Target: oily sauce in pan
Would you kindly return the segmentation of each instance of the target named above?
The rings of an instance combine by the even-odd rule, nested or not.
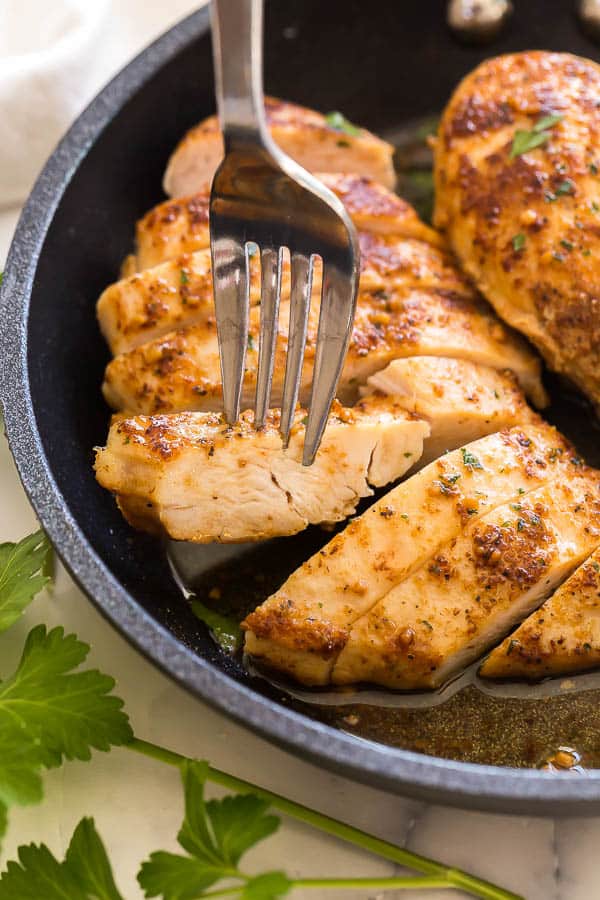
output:
[[[600,768],[600,672],[547,680],[538,684],[485,682],[476,676],[478,663],[437,692],[396,693],[366,685],[348,689],[306,689],[282,681],[280,676],[254,670],[239,650],[235,657],[253,679],[267,679],[270,694],[297,711],[364,740],[374,741],[439,757],[485,764],[562,769]],[[335,529],[310,528],[295,536],[251,544],[211,546],[209,554],[202,546],[169,542],[169,556],[175,575],[186,595],[196,597],[204,605],[238,622],[277,589],[298,566],[330,540],[347,523],[342,523]],[[435,125],[435,116],[383,136],[396,144],[400,191],[427,219],[431,206],[431,158],[424,141]],[[553,404],[543,415],[572,441],[589,464],[600,468],[600,423],[587,401],[557,378],[547,373],[545,379]],[[359,515],[377,498],[378,494],[359,505]]]

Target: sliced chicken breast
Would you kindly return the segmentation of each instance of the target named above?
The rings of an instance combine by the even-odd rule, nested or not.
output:
[[[136,253],[131,264],[134,271],[142,271],[185,253],[209,248],[208,213],[210,189],[207,182],[195,194],[179,199],[165,201],[154,208],[136,223]],[[342,200],[359,231],[387,236],[397,236],[424,241],[438,247],[444,247],[444,241],[438,233],[420,221],[412,206],[382,185],[368,178],[353,174],[336,174],[317,173],[317,177],[324,183]]]
[[[245,620],[246,649],[254,658],[308,685],[323,685],[329,683],[336,659],[348,641],[354,624],[396,585],[408,577],[445,544],[460,535],[468,522],[474,522],[508,501],[515,503],[542,485],[575,470],[572,451],[555,429],[541,424],[493,434],[437,460],[386,494],[288,578],[284,585]]]
[[[459,84],[443,116],[435,149],[436,225],[445,232],[462,266],[504,320],[526,334],[541,352],[550,367],[572,379],[598,406],[600,402],[600,315],[598,311],[598,256],[600,252],[600,157],[597,138],[600,127],[600,65],[568,54],[534,51],[497,57],[484,62]]]
[[[114,355],[131,350],[147,342],[161,337],[178,328],[189,325],[204,325],[215,320],[210,249],[186,254],[125,278],[108,287],[101,295],[97,304],[97,315],[101,330]],[[259,305],[261,296],[260,281],[260,268],[251,261],[249,301],[251,306]],[[289,266],[285,266],[284,287],[289,291]]]
[[[545,402],[538,361],[521,340],[501,325],[488,309],[465,297],[441,290],[412,290],[404,291],[392,290],[361,293],[359,299],[352,337],[338,390],[339,399],[346,405],[355,401],[359,388],[373,374],[397,358],[426,355],[465,359],[497,369],[511,368],[525,390],[538,405]],[[134,413],[149,414],[190,410],[220,410],[222,401],[220,370],[215,323],[210,318],[205,324],[187,327],[140,346],[115,358],[107,367],[103,389],[106,400],[113,408]],[[250,333],[245,372],[242,409],[252,405],[256,385],[260,308],[250,310]],[[281,302],[280,335],[275,362],[272,401],[274,408],[280,405],[286,355],[289,304]],[[310,318],[304,368],[300,391],[300,402],[305,405],[309,402],[317,330],[318,308],[313,308]]]
[[[214,310],[210,250],[202,250],[184,255],[123,279],[108,287],[100,296],[97,306],[97,314],[101,329],[114,355],[125,352],[186,325],[201,325],[214,317]],[[447,256],[425,242],[412,239],[386,238],[363,233],[359,235],[361,250],[360,292],[364,294],[378,293],[380,301],[395,291],[406,293],[412,285],[423,291],[432,289],[475,299],[474,295]],[[260,305],[260,263],[257,254],[250,259],[251,277],[249,299],[251,307]],[[281,295],[284,300],[290,296],[290,269],[288,260],[283,261]],[[313,303],[317,312],[321,287],[321,270],[316,266],[313,281]]]
[[[97,450],[96,473],[99,482],[117,495],[120,508],[132,524],[145,530],[166,532],[172,538],[203,543],[249,541],[297,533],[309,524],[339,522],[353,513],[360,498],[373,494],[369,485],[380,487],[400,477],[421,454],[429,424],[395,406],[389,397],[366,398],[355,410],[335,405],[313,466],[302,466],[305,410],[298,411],[288,449],[282,449],[278,413],[272,413],[264,429],[254,430],[251,412],[244,413],[236,426],[228,427],[219,413],[190,413],[155,417],[117,418],[110,430],[106,448]]]
[[[127,274],[118,282],[105,290],[98,301],[97,312],[101,328],[114,354],[127,351],[185,325],[203,324],[213,314],[210,254],[207,248],[208,234],[206,228],[196,246],[195,238],[200,237],[190,221],[189,205],[172,203],[179,212],[172,215],[167,211],[154,211],[146,218],[154,224],[138,228],[138,260],[159,255],[153,252],[156,244],[163,249],[166,258],[147,270],[144,265],[126,263]],[[411,284],[424,290],[431,288],[473,297],[473,292],[456,268],[450,257],[429,240],[433,232],[421,223],[411,207],[380,186],[341,176],[332,176],[331,181],[339,186],[353,180],[353,186],[346,188],[345,197],[352,207],[363,212],[356,217],[366,224],[376,222],[375,231],[359,231],[361,251],[360,291],[365,292],[385,291],[390,288],[406,291]],[[257,254],[250,259],[251,283],[250,302],[253,306],[260,302],[260,262]],[[282,271],[282,298],[289,297],[289,262],[285,260]],[[321,284],[320,271],[317,267],[313,284],[314,303],[319,302]],[[378,233],[385,223],[391,223],[392,232],[389,236]],[[176,245],[187,252],[172,256],[172,250]],[[143,271],[130,273],[129,269],[136,266]],[[394,221],[398,234],[393,233]]]
[[[365,130],[346,122],[339,113],[326,116],[295,104],[267,97],[265,101],[265,110],[268,127],[276,144],[305,168],[313,172],[329,172],[356,173],[372,178],[390,189],[394,187],[393,146]],[[165,192],[171,197],[179,197],[194,193],[206,183],[210,183],[223,156],[223,144],[217,116],[211,116],[190,130],[176,148],[168,163],[163,182]]]
[[[396,402],[430,423],[431,431],[419,464],[424,465],[446,452],[484,436],[520,424],[534,424],[540,420],[528,405],[511,371],[500,371],[465,360],[417,356],[393,361],[390,365],[368,378],[366,387],[360,392],[379,392],[385,395],[393,395]]]
[[[366,681],[398,689],[423,689],[436,687],[484,653],[542,602],[600,543],[600,473],[579,466],[567,480],[563,477],[549,482],[515,501],[499,507],[466,527],[463,533],[441,547],[421,568],[395,587],[355,624],[333,668],[331,679],[335,685]]]
[[[589,670],[600,666],[600,550],[596,550],[556,591],[540,608],[533,613],[501,644],[492,651],[478,671],[482,677],[494,679],[516,679],[538,680],[548,676],[561,676]]]

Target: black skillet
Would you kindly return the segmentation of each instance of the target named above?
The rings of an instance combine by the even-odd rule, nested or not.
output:
[[[93,303],[102,289],[115,278],[122,257],[130,250],[134,220],[161,198],[160,180],[168,154],[186,128],[214,110],[208,14],[203,10],[181,23],[140,55],[109,84],[81,116],[53,154],[37,182],[19,224],[7,264],[1,296],[0,385],[9,440],[29,497],[65,564],[96,605],[132,643],[180,683],[253,730],[316,763],[377,786],[437,802],[514,812],[582,814],[600,811],[600,769],[581,777],[459,761],[400,748],[412,743],[396,732],[393,746],[351,736],[353,714],[342,719],[309,704],[292,704],[283,691],[248,672],[238,660],[224,655],[183,600],[172,579],[165,554],[156,542],[127,528],[109,495],[94,482],[91,448],[105,439],[108,413],[98,394],[107,352],[96,325]],[[456,81],[486,55],[531,47],[573,51],[598,59],[596,47],[580,32],[571,3],[558,0],[516,0],[516,13],[508,30],[489,47],[472,49],[459,45],[445,28],[443,0],[370,0],[279,0],[268,4],[266,23],[266,85],[268,92],[324,110],[341,109],[350,118],[384,134],[442,108]],[[553,411],[569,434],[583,439],[588,457],[595,443],[586,410],[568,400]],[[309,534],[289,546],[288,565],[324,538]],[[453,713],[458,727],[485,744],[478,718],[461,721],[460,702]],[[260,560],[265,573],[280,551],[265,549]],[[416,732],[426,712],[410,710]],[[227,571],[243,571],[247,562],[232,560]],[[535,710],[521,725],[535,731]],[[595,725],[586,740],[600,744]]]

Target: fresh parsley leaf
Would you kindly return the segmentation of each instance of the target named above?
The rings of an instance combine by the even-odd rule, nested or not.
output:
[[[252,794],[243,794],[231,796],[226,796],[220,800],[211,800],[206,804],[206,808],[218,850],[224,863],[236,867],[245,852],[274,833],[279,828],[279,819],[271,815],[267,815],[268,802]]]
[[[97,900],[123,900],[115,883],[110,863],[107,856],[105,848],[96,830],[93,819],[85,818],[80,821],[74,832],[68,848],[65,860],[65,864],[79,886],[89,896]]]
[[[207,607],[199,600],[193,599],[191,603],[192,610],[197,617],[209,628],[214,638],[221,648],[227,652],[233,653],[240,648],[242,640],[242,632],[237,622],[233,619],[223,615]]]
[[[285,895],[290,891],[292,884],[284,873],[279,871],[264,873],[249,880],[245,885],[240,895],[241,900],[277,900]]]
[[[512,241],[513,248],[516,252],[520,252],[525,248],[526,242],[526,236],[522,233],[518,233],[513,236]]]
[[[549,131],[536,132],[532,131],[517,130],[515,133],[510,153],[510,158],[515,158],[547,143],[551,136]]]
[[[0,900],[53,900],[89,900],[88,896],[65,865],[58,862],[46,846],[30,844],[20,847],[18,851],[19,862],[9,861],[6,869],[0,878]]]
[[[2,285],[3,279],[3,271],[0,271],[0,286]]]
[[[159,851],[151,854],[148,860],[143,863],[138,874],[138,881],[144,892],[145,897],[161,897],[165,900],[196,900],[203,895],[204,891],[223,878],[229,877],[233,874],[219,866],[213,866],[193,857]]]
[[[166,900],[195,900],[208,888],[222,879],[240,879],[239,891],[246,890],[252,881],[256,882],[253,893],[241,895],[258,900],[279,896],[289,888],[278,873],[269,873],[270,880],[265,878],[263,885],[258,879],[249,879],[238,870],[239,861],[246,851],[276,831],[279,826],[279,819],[267,814],[268,803],[253,794],[227,796],[220,800],[204,801],[204,788],[209,770],[207,762],[188,761],[181,767],[185,798],[185,817],[178,836],[179,844],[190,856],[184,856],[160,851],[153,853],[140,869],[138,880],[147,897],[161,896]]]
[[[91,819],[83,819],[76,828],[63,863],[58,862],[46,846],[27,845],[19,847],[18,854],[19,862],[10,861],[0,877],[0,900],[124,900],[115,884],[105,849]]]
[[[464,465],[472,470],[475,469],[481,469],[483,468],[478,458],[466,448],[461,448],[461,452],[463,460]]]
[[[51,580],[44,571],[51,548],[44,533],[40,530],[17,543],[0,543],[0,632],[5,630],[18,620],[26,607],[37,593]]]
[[[333,111],[325,115],[325,119],[328,125],[335,130],[343,132],[351,136],[356,136],[361,133],[361,129],[352,123],[339,111]]]
[[[562,120],[564,116],[557,114],[550,114],[543,117],[536,122],[531,130],[516,130],[510,152],[510,158],[514,158],[540,146],[545,145],[549,140],[551,136],[549,129]]]
[[[533,127],[533,132],[541,132],[552,127],[564,119],[564,115],[560,114],[550,114],[541,118]]]
[[[39,741],[47,765],[58,765],[65,758],[86,760],[90,758],[92,748],[107,752],[112,746],[128,742],[133,736],[127,717],[122,711],[123,701],[110,694],[115,684],[114,679],[95,670],[72,672],[87,658],[89,646],[79,641],[75,635],[66,635],[60,626],[47,633],[44,625],[35,627],[28,635],[20,663],[15,673],[0,685],[0,748],[5,735],[15,733],[30,735]]]
[[[19,665],[13,675],[0,684],[0,805],[38,803],[43,795],[39,768],[57,766],[65,759],[90,759],[92,749],[109,750],[111,746],[123,744],[132,739],[132,733],[120,699],[110,695],[115,680],[94,670],[74,672],[87,656],[89,648],[73,635],[65,636],[62,628],[55,628],[47,634],[45,626],[37,626],[28,635]]]

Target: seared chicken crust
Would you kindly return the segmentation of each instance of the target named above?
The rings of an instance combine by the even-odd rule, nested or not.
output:
[[[135,270],[141,271],[183,254],[209,248],[208,216],[210,188],[208,181],[194,194],[178,199],[170,199],[155,207],[138,221],[136,228],[136,252],[131,264]],[[421,222],[412,206],[382,185],[365,176],[338,173],[330,174],[319,172],[316,176],[341,199],[359,231],[388,236],[394,235],[426,241],[440,247],[444,245],[443,238],[433,229]]]
[[[96,305],[100,326],[113,354],[125,352],[183,326],[202,323],[214,317],[211,268],[207,223],[197,229],[191,209],[197,210],[199,204],[179,201],[163,204],[138,223],[137,255],[128,258],[127,268],[133,270],[104,291]],[[421,223],[412,207],[379,185],[355,176],[324,176],[346,204],[358,228],[361,251],[361,288],[366,291],[385,290],[386,286],[403,288],[412,282],[425,289],[431,287],[462,293],[472,293],[447,253],[442,252],[441,242],[434,231]],[[250,305],[258,305],[260,301],[260,268],[257,256],[250,259]],[[289,262],[285,259],[282,270],[282,298],[290,297]],[[317,269],[313,284],[314,303],[318,303],[321,284],[320,273]],[[209,192],[207,187],[202,196],[207,209]]]
[[[577,467],[573,451],[553,427],[544,425],[517,427],[504,432],[492,434],[440,458],[386,494],[290,576],[282,587],[245,619],[246,651],[258,660],[308,685],[329,684],[337,659],[349,640],[354,626],[382,598],[439,552],[442,546],[459,537],[466,528],[508,502],[516,503],[547,483],[565,480]]]
[[[279,429],[279,412],[272,412],[263,429],[254,429],[252,412],[243,413],[237,425],[229,426],[219,413],[183,413],[178,415],[128,418],[116,417],[109,433],[107,448],[98,448],[95,465],[98,482],[116,494],[121,511],[136,527],[155,532],[163,531],[173,538],[204,543],[213,541],[230,542],[256,540],[296,533],[311,524],[339,522],[353,513],[360,498],[373,494],[369,485],[382,486],[400,477],[419,458],[430,427],[426,422],[396,406],[392,398],[370,397],[351,410],[335,404],[313,466],[302,466],[305,409],[297,412],[289,447],[284,450]]]
[[[388,365],[393,359],[414,356],[440,356],[463,359],[501,370],[511,368],[525,391],[539,404],[545,403],[545,394],[540,381],[538,360],[519,339],[502,325],[486,307],[466,295],[443,289],[413,287],[409,282],[405,288],[360,292],[351,340],[338,389],[338,397],[344,404],[352,403],[369,376]],[[220,409],[222,401],[221,379],[216,328],[213,318],[203,324],[185,327],[118,356],[107,365],[103,387],[104,397],[114,409],[143,414]],[[246,358],[242,408],[252,406],[256,385],[258,358],[260,307],[250,310],[249,343]],[[285,367],[290,303],[281,301],[280,326],[273,381],[272,406],[280,405]],[[318,308],[311,311],[299,400],[304,405],[309,402],[317,334]]]
[[[460,83],[444,113],[435,145],[436,225],[445,233],[463,268],[505,321],[522,332],[536,345],[551,368],[569,377],[596,405],[600,404],[600,296],[598,292],[598,261],[600,257],[600,151],[598,141],[600,126],[600,67],[593,62],[567,54],[536,51],[504,56],[486,61]]]
[[[600,551],[596,550],[556,591],[540,608],[533,613],[502,643],[491,652],[478,671],[481,676],[493,679],[515,678],[533,680],[582,672],[597,667],[600,663]]]
[[[600,543],[600,473],[579,466],[568,480],[556,479],[468,525],[461,535],[441,547],[419,570],[395,587],[361,619],[355,623],[330,675],[334,684],[345,684],[366,681],[397,689],[426,689],[442,685],[450,676],[476,659],[540,604]]]
[[[364,129],[353,126],[343,130],[332,125],[324,115],[301,106],[266,96],[265,111],[268,126],[275,143],[302,166],[312,172],[342,172],[357,173],[371,178],[392,189],[396,181],[393,163],[394,147]],[[163,182],[164,190],[169,196],[178,197],[193,193],[206,183],[210,183],[223,155],[223,144],[217,116],[211,116],[190,130],[175,149],[168,163]]]

